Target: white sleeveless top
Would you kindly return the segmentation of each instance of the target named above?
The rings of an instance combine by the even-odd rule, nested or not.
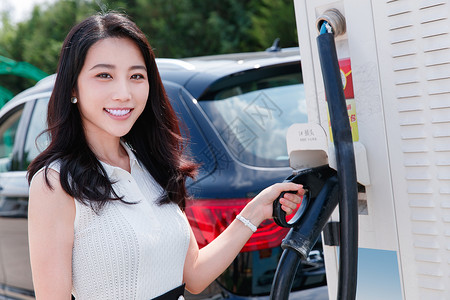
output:
[[[89,207],[75,200],[76,214],[74,226],[74,240],[72,262],[72,272],[73,294],[77,300],[127,299],[148,300],[164,293],[182,284],[184,263],[190,240],[189,224],[185,216],[176,204],[158,205],[156,201],[163,191],[161,187],[138,161],[130,149],[124,145],[130,159],[131,174],[120,168],[101,162],[111,180],[116,193],[128,202],[139,202],[131,205],[115,201],[108,202],[98,215]],[[58,163],[50,167],[59,173]]]

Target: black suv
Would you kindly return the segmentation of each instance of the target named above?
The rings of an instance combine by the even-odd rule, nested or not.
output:
[[[267,52],[232,54],[183,59],[158,59],[157,63],[168,95],[180,119],[182,132],[191,139],[187,148],[202,167],[196,180],[188,182],[188,187],[195,200],[189,203],[186,212],[200,247],[204,246],[221,233],[251,198],[268,185],[281,181],[291,174],[285,139],[286,130],[292,123],[307,122],[307,114],[298,49],[287,49],[273,53]],[[48,136],[38,134],[45,129],[46,109],[55,79],[53,75],[42,80],[35,86],[23,92],[7,103],[0,111],[0,299],[34,299],[28,251],[27,224],[28,188],[26,177],[27,166],[48,143]],[[280,243],[287,231],[270,220],[263,223],[228,269],[200,296],[204,298],[213,296],[234,298],[265,297],[269,294],[273,277],[281,252]],[[297,276],[292,290],[302,290],[326,285],[322,251],[319,244]],[[326,298],[326,288],[320,288]]]

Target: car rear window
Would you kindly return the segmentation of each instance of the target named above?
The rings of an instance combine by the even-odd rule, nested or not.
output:
[[[199,104],[214,126],[229,150],[237,159],[246,164],[263,167],[282,167],[289,166],[289,159],[286,144],[286,133],[289,126],[294,123],[307,123],[307,111],[300,65],[298,63],[295,68],[289,67],[255,70],[232,77],[232,85],[220,83],[224,88],[208,94],[208,99],[200,99]]]

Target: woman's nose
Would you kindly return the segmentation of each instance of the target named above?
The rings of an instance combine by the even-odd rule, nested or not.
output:
[[[114,88],[115,90],[113,96],[114,100],[125,101],[127,101],[131,99],[131,91],[130,86],[128,82],[124,80],[119,80],[121,81],[116,81],[116,84]]]

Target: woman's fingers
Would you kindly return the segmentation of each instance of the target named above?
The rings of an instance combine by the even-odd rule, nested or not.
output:
[[[302,198],[297,194],[291,193],[285,193],[283,197],[284,198],[289,201],[293,202],[297,204],[300,203]]]
[[[292,182],[287,182],[283,183],[278,183],[273,186],[278,190],[279,193],[287,191],[298,191],[296,192],[300,195],[303,195],[305,192],[303,188],[303,185],[294,183]]]
[[[280,199],[280,203],[282,208],[288,215],[292,213],[297,207],[298,204],[301,203],[301,197],[296,194],[289,193],[285,193],[285,195]]]
[[[273,214],[273,202],[284,192],[283,196],[280,200],[281,207],[288,215],[292,213],[297,207],[299,203],[301,203],[302,196],[305,194],[305,190],[303,189],[303,185],[290,182],[285,182],[281,183],[277,183],[265,189],[260,193],[249,203],[249,208],[250,206],[254,207],[251,211],[258,216],[253,219],[260,221],[260,222],[265,219],[271,218]]]
[[[293,211],[294,210],[290,208],[283,205],[281,206],[282,210],[286,212],[286,215],[290,215]]]
[[[301,203],[302,198],[300,197],[305,194],[305,190],[303,189],[303,185],[290,182],[285,183],[278,183],[273,186],[277,191],[279,193],[285,192],[283,198],[279,199],[281,206],[282,210],[286,212],[287,215],[291,214],[297,207],[298,204]]]

